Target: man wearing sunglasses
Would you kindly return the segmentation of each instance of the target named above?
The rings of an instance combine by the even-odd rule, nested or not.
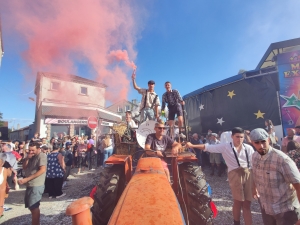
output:
[[[165,127],[163,123],[159,122],[157,122],[154,129],[156,133],[149,134],[146,139],[145,146],[145,150],[153,150],[157,152],[147,152],[148,155],[157,157],[161,158],[162,164],[169,181],[170,181],[170,174],[168,169],[167,164],[164,160],[164,154],[163,156],[164,151],[168,148],[172,148],[172,153],[177,156],[178,151],[181,146],[179,143],[173,140],[168,136],[164,134]]]
[[[147,120],[147,117],[150,120],[154,120],[159,118],[158,107],[160,104],[159,98],[157,94],[156,94],[154,90],[155,82],[152,80],[148,81],[148,89],[144,89],[137,86],[135,79],[136,77],[135,70],[132,75],[132,78],[134,89],[138,91],[138,93],[142,95],[142,98],[140,106],[141,119],[141,123]]]
[[[249,145],[243,143],[244,139],[244,131],[241,127],[236,127],[232,129],[232,143],[226,143],[214,145],[202,144],[194,145],[189,142],[186,145],[191,148],[198,148],[205,151],[212,153],[221,153],[228,167],[228,179],[234,201],[232,209],[234,221],[234,225],[240,225],[240,221],[241,211],[243,211],[243,215],[245,223],[245,225],[252,225],[252,219],[251,212],[250,208],[252,199],[252,155],[254,152],[253,148]]]
[[[300,173],[292,159],[281,151],[271,147],[269,135],[264,129],[258,128],[251,131],[250,136],[253,145],[257,151],[253,155],[252,159],[253,167],[253,197],[257,199],[259,198],[264,225],[276,225],[293,224],[300,225],[300,206],[299,202],[300,198]]]

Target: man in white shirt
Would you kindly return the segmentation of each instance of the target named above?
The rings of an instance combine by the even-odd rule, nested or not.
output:
[[[134,121],[132,119],[132,115],[131,111],[126,111],[126,118],[125,116],[126,120],[127,124],[128,124],[129,128],[135,129],[138,128],[138,127]]]
[[[241,209],[243,212],[243,217],[246,225],[252,225],[252,219],[251,212],[250,208],[252,199],[252,173],[251,169],[252,161],[252,155],[254,152],[253,148],[249,145],[243,143],[244,139],[244,130],[238,127],[232,128],[232,138],[233,142],[215,145],[211,145],[205,144],[194,145],[189,142],[187,143],[187,147],[196,148],[213,153],[222,153],[224,159],[228,168],[228,175],[229,183],[234,201],[233,206],[233,211],[234,225],[240,225]]]

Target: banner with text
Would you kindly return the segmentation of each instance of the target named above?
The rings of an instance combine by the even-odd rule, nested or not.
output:
[[[45,120],[45,124],[62,124],[60,125],[67,124],[71,124],[82,125],[86,125],[88,124],[88,120],[86,119],[67,119],[51,118],[46,118]],[[106,126],[113,126],[113,124],[114,123],[101,120],[101,124],[99,125]]]
[[[277,55],[277,60],[280,89],[280,104],[281,108],[282,122],[283,130],[286,136],[288,128],[293,128],[300,125],[300,51],[292,51],[294,52],[289,52]]]

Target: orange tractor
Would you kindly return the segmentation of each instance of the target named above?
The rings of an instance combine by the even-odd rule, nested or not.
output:
[[[209,186],[201,169],[196,163],[197,159],[194,153],[182,150],[177,156],[173,156],[170,152],[166,151],[165,155],[169,162],[172,181],[172,185],[168,180],[161,162],[161,158],[147,157],[147,150],[137,151],[134,143],[124,143],[116,141],[119,137],[115,137],[117,153],[108,158],[106,164],[110,165],[101,172],[99,181],[93,190],[92,195],[94,202],[91,209],[92,215],[92,225],[99,225],[114,224],[123,225],[162,225],[166,224],[179,225],[185,224],[194,225],[209,225],[213,224],[213,219],[216,215],[216,209],[210,197],[209,190]],[[133,172],[133,163],[132,159],[141,152],[144,153],[138,160],[134,174]]]

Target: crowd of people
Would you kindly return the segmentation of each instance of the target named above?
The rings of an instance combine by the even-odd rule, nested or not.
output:
[[[26,185],[26,190],[24,199],[25,203],[25,207],[31,211],[33,224],[39,224],[39,203],[43,194],[48,193],[48,198],[62,198],[67,194],[62,190],[67,187],[68,176],[70,175],[71,168],[75,168],[76,172],[74,175],[82,173],[86,169],[93,171],[98,167],[105,167],[105,161],[113,152],[114,144],[112,135],[108,134],[99,137],[97,146],[94,134],[89,138],[86,136],[80,136],[76,135],[72,137],[61,132],[58,137],[52,137],[49,141],[45,138],[40,138],[37,132],[32,139],[26,142],[10,141],[4,142],[0,140],[0,163],[2,170],[0,170],[0,216],[2,216],[4,211],[11,209],[4,206],[4,200],[8,197],[9,189],[13,188],[18,191],[20,184]]]
[[[221,132],[215,133],[210,130],[205,134],[188,134],[190,142],[185,143],[187,147],[194,150],[198,161],[198,165],[204,167],[210,167],[212,176],[217,172],[218,176],[222,176],[227,167],[229,185],[231,189],[233,200],[232,212],[235,225],[239,225],[242,212],[246,225],[252,225],[251,204],[253,198],[258,199],[261,209],[263,222],[267,225],[272,224],[300,224],[300,172],[300,126],[288,130],[287,135],[282,141],[282,146],[278,145],[278,141],[272,121],[268,120],[264,123],[265,129],[259,128],[249,131],[236,126],[231,132],[232,141],[228,143],[220,143]],[[48,193],[48,198],[62,198],[67,194],[62,191],[67,185],[68,177],[72,168],[76,168],[76,173],[80,174],[86,169],[93,171],[98,167],[106,167],[105,162],[114,150],[114,143],[113,136],[109,134],[102,136],[97,141],[95,136],[88,137],[76,135],[72,137],[63,133],[49,139],[41,138],[37,132],[32,139],[26,142],[10,141],[0,143],[0,216],[3,215],[5,198],[7,198],[10,188],[19,189],[19,185],[27,185],[24,198],[26,207],[32,212],[32,224],[39,224],[40,213],[39,208],[41,198],[43,193]],[[150,150],[148,154],[162,159],[162,165],[170,182],[170,176],[163,152],[168,146],[172,148],[172,152],[176,154],[181,146],[174,138],[164,135],[165,124],[158,120],[154,126],[155,133],[147,136],[144,148]],[[148,89],[139,88],[135,81],[135,73],[132,77],[134,88],[142,95],[141,114],[141,121],[159,119],[158,107],[160,103],[159,98],[154,91],[155,82],[151,80],[148,83]],[[165,82],[166,92],[163,96],[163,109],[168,103],[169,113],[167,124],[172,128],[176,114],[179,122],[179,133],[182,132],[183,122],[182,106],[185,104],[178,91],[171,89],[171,82]],[[126,120],[130,128],[135,129],[138,128],[131,117],[131,112],[126,112]]]

